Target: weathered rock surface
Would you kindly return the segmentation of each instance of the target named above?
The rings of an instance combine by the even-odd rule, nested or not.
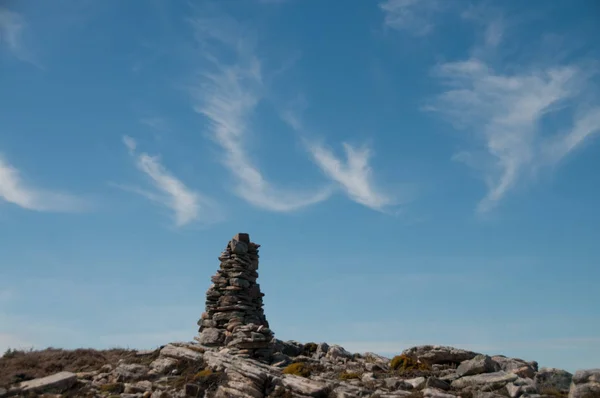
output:
[[[477,355],[472,359],[464,361],[460,364],[456,370],[456,373],[460,376],[464,376],[495,372],[500,370],[500,365],[496,362],[490,357],[486,355]]]
[[[555,390],[565,393],[569,391],[573,375],[570,373],[564,370],[553,368],[541,368],[536,374],[534,380],[535,380],[536,388],[541,392],[546,389]]]
[[[600,397],[600,369],[591,369],[587,370],[580,370],[575,373],[572,378],[572,381],[569,392],[569,398],[595,398]]]
[[[444,346],[439,346],[425,345],[423,346],[418,346],[410,348],[402,352],[403,354],[416,359],[420,362],[431,365],[436,364],[457,364],[475,357],[478,353],[452,347]]]
[[[49,376],[28,381],[22,382],[19,387],[22,392],[26,394],[29,393],[54,392],[59,392],[67,390],[77,382],[77,378],[76,374],[69,372],[60,372]]]

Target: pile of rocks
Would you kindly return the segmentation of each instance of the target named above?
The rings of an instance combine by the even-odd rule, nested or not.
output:
[[[502,356],[489,356],[452,347],[438,346],[419,346],[405,350],[402,354],[428,365],[429,369],[418,375],[392,369],[390,359],[372,353],[352,354],[338,345],[275,341],[279,357],[287,357],[292,364],[287,366],[269,365],[253,359],[232,355],[217,347],[208,348],[195,343],[171,343],[155,351],[138,352],[128,360],[74,373],[65,371],[38,379],[23,382],[4,388],[0,384],[0,398],[19,396],[71,397],[174,398],[196,397],[213,398],[306,398],[310,397],[333,398],[467,398],[600,398],[600,369],[580,370],[573,375],[563,370],[551,368],[537,368],[537,362]],[[288,370],[302,364],[303,373]]]
[[[264,296],[256,282],[259,259],[258,251],[259,245],[251,242],[248,233],[238,233],[229,243],[218,259],[221,261],[220,268],[215,275],[211,278],[213,283],[206,293],[206,309],[198,322],[200,335],[196,339],[200,344],[210,347],[227,347],[229,353],[249,358],[269,361],[272,353],[272,346],[273,334],[264,314],[262,297]]]

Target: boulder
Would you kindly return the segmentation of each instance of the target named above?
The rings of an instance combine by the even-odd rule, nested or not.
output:
[[[77,378],[76,374],[69,372],[60,372],[55,374],[48,376],[27,381],[21,382],[19,386],[21,391],[26,395],[34,393],[53,392],[61,392],[69,389],[77,382]]]
[[[450,389],[450,384],[447,382],[443,380],[439,379],[435,377],[429,377],[426,382],[425,387],[428,388],[433,388],[441,390],[446,391]]]
[[[499,365],[501,370],[519,375],[520,377],[529,378],[533,378],[538,369],[537,362],[533,361],[531,362],[527,362],[521,359],[517,358],[509,358],[505,356],[500,355],[496,355],[491,358]]]
[[[478,355],[477,353],[470,351],[447,346],[431,345],[424,345],[410,348],[403,351],[402,354],[403,354],[416,359],[421,362],[431,365],[436,364],[451,364],[453,363],[458,364],[462,362],[473,358]]]
[[[586,370],[579,370],[573,375],[569,393],[569,398],[595,398],[600,397],[600,369],[590,369]]]
[[[460,364],[456,370],[456,372],[460,377],[464,376],[495,372],[500,370],[500,365],[496,362],[492,360],[492,358],[486,355],[482,355],[480,354],[469,360],[464,361]]]
[[[535,376],[534,381],[538,391],[543,394],[545,389],[553,391],[557,390],[562,393],[568,393],[571,383],[573,375],[565,370],[554,368],[541,368]]]
[[[351,359],[353,356],[353,354],[349,352],[342,347],[338,345],[333,345],[329,347],[329,348],[326,355],[326,358],[331,360],[346,359]]]

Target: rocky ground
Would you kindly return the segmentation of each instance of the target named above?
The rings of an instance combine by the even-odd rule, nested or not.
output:
[[[499,398],[504,397],[521,398],[600,398],[600,369],[578,371],[573,375],[563,370],[548,368],[538,369],[537,363],[501,356],[488,356],[451,347],[433,346],[414,347],[391,359],[370,353],[352,354],[337,345],[274,341],[274,354],[269,364],[232,354],[231,349],[202,346],[198,343],[172,343],[153,351],[113,350],[78,350],[70,351],[51,349],[31,352],[9,351],[0,360],[0,398],[11,396],[82,397],[150,397],[155,398],[178,397],[291,397],[454,398]]]

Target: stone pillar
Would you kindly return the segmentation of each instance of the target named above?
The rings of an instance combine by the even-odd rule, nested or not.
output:
[[[211,278],[213,283],[206,293],[206,310],[198,321],[200,335],[196,338],[202,345],[216,347],[226,347],[234,354],[255,359],[268,360],[271,355],[273,335],[263,311],[262,293],[259,286],[256,282],[259,256],[258,251],[260,245],[250,242],[249,235],[245,233],[238,233],[229,243],[219,258],[221,262],[219,271]]]

